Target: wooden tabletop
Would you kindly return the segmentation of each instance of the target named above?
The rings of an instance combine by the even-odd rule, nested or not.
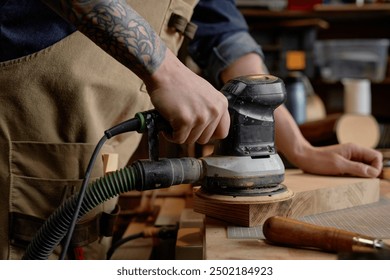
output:
[[[231,259],[246,260],[334,260],[338,258],[338,255],[334,253],[329,253],[313,249],[307,249],[283,247],[269,244],[263,239],[232,239],[227,237],[229,224],[212,218],[207,217],[205,221],[205,240],[203,246],[205,259],[214,260],[227,260]],[[390,181],[386,180],[381,180],[381,197],[385,199],[390,199]],[[385,239],[385,243],[390,243],[390,239]]]

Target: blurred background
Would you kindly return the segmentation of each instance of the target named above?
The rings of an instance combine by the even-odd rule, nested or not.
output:
[[[252,34],[262,47],[265,55],[265,62],[271,73],[285,79],[288,96],[286,105],[310,141],[318,145],[344,141],[334,133],[335,126],[345,114],[357,114],[363,118],[355,120],[362,123],[360,132],[364,131],[363,122],[369,118],[374,121],[378,134],[367,145],[379,149],[390,149],[390,62],[389,57],[390,21],[390,1],[370,1],[358,0],[354,1],[326,0],[299,1],[295,0],[237,0],[237,4],[248,22]],[[313,135],[313,129],[324,131]],[[317,121],[315,125],[311,125],[313,121]]]

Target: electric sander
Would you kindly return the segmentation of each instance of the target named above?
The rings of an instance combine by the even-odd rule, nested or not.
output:
[[[225,139],[215,142],[213,155],[202,158],[203,168],[205,173],[201,185],[200,195],[205,196],[216,195],[234,198],[239,197],[252,197],[256,200],[261,200],[261,197],[279,196],[283,199],[291,197],[291,194],[283,184],[285,170],[284,165],[276,150],[274,140],[275,129],[274,110],[286,100],[286,93],[283,80],[271,75],[251,75],[236,78],[228,82],[221,90],[228,100],[231,123],[229,133]]]
[[[224,219],[234,223],[251,226],[263,219],[266,215],[252,221],[250,209],[240,207],[240,205],[271,203],[290,199],[293,195],[283,184],[285,169],[274,145],[274,110],[286,100],[286,93],[282,79],[269,75],[253,75],[231,79],[221,90],[228,100],[231,122],[228,137],[215,143],[214,154],[198,159],[194,158],[158,159],[158,132],[162,130],[169,132],[169,125],[157,111],[153,110],[137,114],[135,118],[123,122],[107,130],[95,149],[88,167],[86,174],[90,174],[93,163],[100,148],[106,140],[125,132],[136,131],[141,133],[148,132],[149,160],[139,160],[124,168],[108,174],[87,185],[89,176],[84,179],[81,191],[68,199],[51,215],[37,233],[27,248],[23,259],[47,259],[65,236],[68,245],[76,221],[96,206],[118,194],[134,190],[142,191],[169,187],[173,185],[186,184],[202,185],[195,193],[194,202],[194,210],[218,218]],[[228,212],[221,215],[218,210]],[[241,214],[236,216],[236,211]]]
[[[220,200],[252,204],[259,202],[273,202],[291,198],[293,194],[283,185],[285,169],[283,163],[276,150],[274,139],[275,129],[274,110],[286,100],[286,92],[283,81],[277,77],[270,75],[249,75],[236,78],[227,82],[221,90],[228,100],[230,117],[231,121],[228,136],[224,139],[215,142],[213,154],[199,159],[190,158],[170,159],[158,159],[157,132],[163,130],[169,133],[170,126],[157,111],[153,110],[138,114],[139,118],[145,120],[145,126],[148,132],[149,146],[149,160],[143,160],[133,163],[141,178],[140,185],[156,188],[167,187],[174,184],[191,183],[202,188],[195,195]]]

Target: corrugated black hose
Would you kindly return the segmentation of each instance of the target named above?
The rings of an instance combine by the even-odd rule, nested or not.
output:
[[[163,159],[156,161],[138,161],[130,166],[111,173],[88,184],[91,171],[98,153],[101,147],[106,140],[116,135],[126,132],[134,131],[143,132],[148,125],[149,120],[155,118],[161,118],[155,110],[151,110],[143,113],[138,113],[135,118],[124,122],[106,131],[104,135],[97,145],[87,168],[80,192],[72,196],[51,215],[37,233],[27,248],[25,253],[22,259],[48,259],[51,254],[61,241],[66,236],[65,244],[61,256],[63,260],[69,245],[75,224],[81,217],[100,204],[122,193],[135,190],[140,191],[162,188],[166,188],[174,185],[199,182],[203,176],[201,161],[194,158],[168,159]]]
[[[134,190],[141,191],[153,189],[164,188],[175,185],[198,182],[202,177],[202,164],[198,159],[192,158],[182,158],[178,159],[162,159],[158,161],[137,161],[131,166],[118,170],[96,180],[89,185],[85,193],[78,216],[78,220],[95,207],[104,202],[120,194]],[[76,194],[71,197],[52,214],[46,221],[27,248],[23,259],[36,259],[43,260],[48,258],[66,234],[72,219],[77,203],[78,195]]]

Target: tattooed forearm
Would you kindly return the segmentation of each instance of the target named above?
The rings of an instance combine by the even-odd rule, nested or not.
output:
[[[77,27],[82,32],[108,53],[134,72],[141,77],[146,74],[152,74],[159,66],[164,58],[166,48],[164,44],[147,22],[130,7],[127,4],[125,0],[81,0],[77,1],[73,0],[60,0],[56,1],[42,0],[58,13]]]

